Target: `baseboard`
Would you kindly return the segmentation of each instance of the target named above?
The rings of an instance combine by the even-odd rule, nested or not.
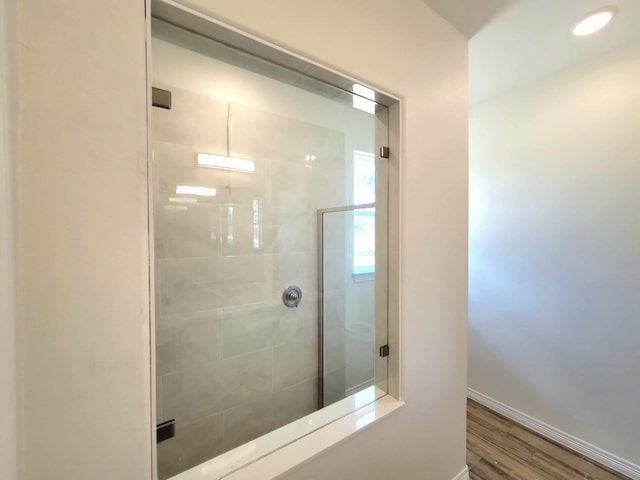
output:
[[[624,475],[634,480],[640,480],[640,466],[593,445],[587,442],[523,413],[473,389],[467,388],[467,394],[469,398],[490,409],[534,431],[542,436],[585,456],[600,464]]]
[[[465,465],[464,469],[457,475],[451,480],[470,480],[468,466]]]

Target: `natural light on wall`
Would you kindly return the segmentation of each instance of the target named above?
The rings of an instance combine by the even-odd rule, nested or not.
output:
[[[353,107],[371,114],[375,114],[375,92],[371,89],[359,84],[353,84],[352,90],[354,94],[353,97]]]
[[[375,208],[354,210],[353,221],[354,246],[353,267],[353,273],[357,275],[362,274],[372,274],[375,270]],[[375,157],[373,153],[355,150],[353,151],[354,203],[358,205],[371,204],[375,203]]]
[[[251,173],[255,172],[255,164],[253,161],[229,156],[209,154],[202,153],[198,153],[197,158],[197,165],[204,167]]]

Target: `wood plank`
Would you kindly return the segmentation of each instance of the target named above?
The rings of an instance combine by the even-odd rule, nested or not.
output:
[[[530,465],[537,470],[545,473],[550,478],[561,480],[570,480],[590,478],[580,471],[572,468],[554,458],[544,455],[535,455],[531,460]]]
[[[475,465],[482,459],[479,455],[472,451],[467,448],[466,455],[466,461],[467,465],[470,469]]]
[[[580,478],[589,478],[601,480],[625,480],[626,477],[612,472],[584,458],[580,455],[542,437],[528,429],[514,423],[514,424],[508,436],[517,438],[526,443],[536,450],[537,456],[544,456],[554,459],[564,465],[583,475]]]
[[[508,432],[504,432],[490,427],[482,423],[478,423],[471,418],[467,418],[467,431],[491,443],[495,444],[499,444],[503,443]]]
[[[496,466],[495,466],[483,459],[471,470],[470,474],[471,478],[481,480],[514,480],[513,478]]]
[[[468,419],[472,419],[477,423],[492,427],[500,431],[506,432],[512,427],[512,422],[509,420],[499,416],[485,407],[471,400],[469,400],[467,404],[467,415]]]
[[[630,480],[618,474],[551,441],[471,400],[467,401],[467,461],[470,471],[470,480]]]
[[[481,468],[486,474],[491,473],[494,477],[496,472],[500,473],[503,477],[510,478],[517,480],[547,480],[543,473],[538,471],[500,447],[485,441],[470,432],[467,439],[469,449],[481,457],[482,460],[475,465],[474,470],[477,474]],[[490,472],[485,468],[483,468],[483,462],[488,463],[491,467]]]

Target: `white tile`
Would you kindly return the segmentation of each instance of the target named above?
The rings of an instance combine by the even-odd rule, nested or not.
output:
[[[272,258],[267,255],[244,255],[246,256],[166,259],[161,261],[159,271],[160,286],[159,313],[163,316],[204,311],[228,306],[267,301],[271,298],[272,286]]]
[[[224,440],[223,419],[222,415],[214,415],[187,426],[176,426],[176,432],[175,437],[166,440],[158,444],[158,476],[160,480],[164,480],[183,471],[207,461],[219,455],[224,452]]]
[[[278,318],[279,310],[285,306],[262,304],[258,304],[230,311],[225,313],[223,323],[224,336],[223,347],[223,354],[225,358],[240,355],[267,348],[272,346],[278,326]]]
[[[159,376],[194,369],[205,371],[222,362],[222,311],[215,311],[210,313],[187,316],[159,317],[156,323],[156,371]]]
[[[254,398],[272,391],[272,374],[271,349],[226,359],[216,365],[202,369],[193,369],[163,377],[163,409],[165,417],[175,418],[178,425],[188,425],[213,414],[241,404]]]
[[[267,395],[259,397],[243,405],[225,411],[224,418],[225,444],[226,448],[233,448],[274,430],[313,412],[317,407],[317,382],[315,379],[294,385],[286,389]]]
[[[301,382],[318,377],[318,367],[317,338],[315,335],[278,346],[273,348],[273,385],[274,391],[280,390]]]

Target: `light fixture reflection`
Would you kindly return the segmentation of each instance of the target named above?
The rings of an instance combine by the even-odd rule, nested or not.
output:
[[[175,203],[189,204],[193,204],[197,203],[197,199],[188,197],[170,197],[168,202]]]
[[[203,167],[214,168],[226,170],[250,173],[255,172],[255,162],[248,160],[235,157],[202,153],[198,153],[197,158],[197,164]]]
[[[573,34],[577,36],[584,36],[592,34],[598,31],[608,24],[614,16],[616,11],[615,7],[606,7],[592,12],[589,14],[574,27]]]
[[[207,187],[196,186],[184,185],[178,185],[176,188],[176,194],[184,194],[195,195],[199,196],[212,197],[216,196],[216,189]]]
[[[165,210],[174,211],[187,211],[188,209],[188,207],[184,206],[176,205],[178,206],[170,205],[166,205],[164,206]]]

